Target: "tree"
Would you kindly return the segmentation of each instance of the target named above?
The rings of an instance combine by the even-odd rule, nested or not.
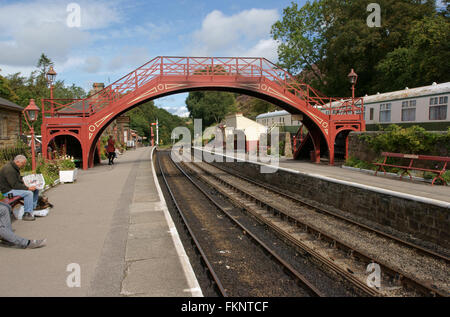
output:
[[[40,57],[36,66],[36,67],[40,69],[40,75],[44,75],[45,76],[50,66],[54,64],[53,63],[43,52]]]
[[[382,72],[377,71],[377,65],[391,52],[400,47],[407,47],[408,34],[415,23],[436,14],[435,1],[399,0],[381,0],[377,1],[381,8],[381,27],[367,27],[367,2],[354,0],[320,0],[312,3],[308,1],[300,10],[294,2],[291,7],[285,9],[283,19],[274,24],[272,31],[274,38],[282,42],[279,48],[280,64],[295,74],[302,70],[320,74],[310,84],[328,95],[345,96],[350,95],[350,86],[347,80],[347,75],[352,67],[358,74],[358,90],[361,94],[392,90],[389,82],[385,81]],[[313,69],[312,65],[317,66],[317,72]],[[405,51],[401,54],[404,58]]]
[[[284,9],[282,20],[275,23],[272,27],[271,33],[274,39],[281,42],[278,50],[280,66],[295,74],[303,70],[305,70],[312,73],[319,85],[323,85],[323,80],[321,75],[313,66],[321,63],[325,57],[325,47],[326,41],[324,33],[329,26],[329,21],[327,21],[323,15],[324,11],[323,5],[319,2],[307,2],[303,7],[299,9],[297,3],[292,3],[292,6]]]
[[[159,138],[164,144],[168,144],[171,139],[171,133],[174,128],[180,126],[186,126],[185,121],[181,118],[155,106],[153,101],[149,101],[140,106],[133,109],[127,112],[126,115],[130,116],[130,127],[138,132],[139,135],[148,137],[146,138],[150,141],[151,135],[150,123],[156,122],[158,118],[159,126]]]
[[[0,76],[0,97],[4,98],[13,102],[17,102],[19,99],[18,97],[12,89],[10,85],[10,83],[8,79],[2,76]]]
[[[50,98],[50,92],[45,76],[49,66],[54,63],[44,54],[42,54],[36,66],[40,69],[31,72],[31,74],[27,77],[22,76],[21,73],[10,74],[5,78],[0,76],[0,95],[12,101],[25,108],[29,103],[30,99],[35,99],[36,105],[40,108],[42,103],[42,99]],[[73,99],[86,97],[85,91],[80,87],[74,85],[67,87],[65,86],[64,81],[59,80],[54,83],[54,98]],[[36,131],[40,131],[40,127],[42,122],[42,116],[39,116],[37,121],[33,124]],[[23,124],[24,129],[27,129],[27,125]]]
[[[449,20],[442,16],[438,15],[431,17],[426,17],[420,21],[416,21],[412,26],[408,34],[405,47],[400,47],[391,52],[377,65],[377,69],[382,75],[383,80],[389,82],[393,89],[402,89],[407,86],[413,87],[429,85],[433,82],[446,82],[450,80],[450,76],[448,72],[450,68],[450,25]]]
[[[218,123],[229,113],[235,111],[235,99],[234,94],[226,92],[214,91],[196,91],[194,92],[190,92],[186,100],[186,104],[192,118],[199,118],[203,119],[203,128],[207,127],[214,123]]]

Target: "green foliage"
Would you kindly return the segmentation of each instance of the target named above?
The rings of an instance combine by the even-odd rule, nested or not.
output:
[[[369,28],[366,22],[368,15],[367,8],[368,2],[362,1],[332,0],[309,1],[301,8],[295,3],[284,10],[282,19],[272,26],[272,36],[281,43],[278,49],[280,64],[296,75],[303,70],[302,77],[309,79],[308,83],[329,95],[345,96],[350,94],[350,85],[347,79],[347,75],[352,67],[359,74],[357,88],[361,95],[385,91],[392,91],[393,87],[428,85],[433,81],[448,81],[449,53],[448,19],[437,15],[435,1],[401,0],[403,1],[385,0],[377,1],[381,8],[381,27]],[[411,73],[421,74],[413,77]]]
[[[189,110],[191,118],[197,119],[198,118],[203,119],[203,129],[213,124],[218,123],[229,113],[236,111],[235,104],[235,97],[232,93],[216,91],[195,91],[190,93],[186,100],[187,109]]]
[[[45,76],[49,66],[54,63],[44,54],[42,54],[37,64],[38,69],[34,71],[27,77],[22,76],[20,73],[11,74],[5,77],[0,76],[0,96],[18,104],[19,105],[25,108],[29,103],[30,99],[35,99],[36,104],[40,109],[42,104],[41,100],[50,98],[50,91]],[[53,91],[54,98],[71,99],[84,98],[86,95],[85,91],[80,87],[74,85],[66,87],[63,80],[58,80],[53,84],[54,88]],[[37,121],[34,124],[35,131],[40,131],[40,127],[42,123],[42,117],[40,114]],[[24,120],[22,125],[25,129],[29,129]]]
[[[280,156],[285,156],[285,141],[283,140],[284,141],[280,141],[279,144],[279,151]]]
[[[278,109],[275,105],[264,100],[257,98],[252,97],[245,95],[241,95],[236,98],[236,111],[242,113],[246,117],[255,120],[257,115],[268,112],[274,111]]]
[[[56,160],[57,166],[60,171],[70,170],[74,170],[76,168],[75,163],[73,157],[65,156],[62,157]]]
[[[58,179],[59,179],[59,169],[55,161],[50,161],[44,162],[46,161],[42,159],[38,161],[38,165],[36,169],[36,173],[39,174],[43,174],[44,179],[46,184],[51,185]]]
[[[346,160],[345,165],[347,166],[364,169],[372,170],[376,170],[376,165],[366,162],[355,157],[351,157]]]
[[[138,135],[147,137],[146,143],[150,142],[151,138],[151,134],[150,123],[155,122],[157,118],[159,122],[159,134],[160,144],[170,144],[171,140],[171,133],[174,128],[180,126],[186,126],[186,120],[177,116],[172,114],[164,109],[159,108],[155,106],[153,101],[150,101],[142,105],[127,112],[126,115],[130,116],[130,127],[138,132]],[[154,127],[155,141],[156,139],[156,132]]]
[[[436,15],[431,17],[426,17],[419,21],[414,22],[408,33],[406,47],[400,47],[389,53],[375,68],[383,74],[384,79],[392,86],[392,90],[398,89],[402,89],[407,86],[414,87],[424,85],[428,85],[432,82],[447,82],[450,78],[448,72],[450,68],[450,24],[449,20],[441,16]]]
[[[391,125],[384,131],[386,132],[373,136],[367,135],[361,136],[374,151],[378,153],[385,152],[393,152],[409,154],[440,155],[443,155],[438,150],[437,144],[441,144],[448,153],[450,152],[450,127],[446,134],[441,134],[429,132],[423,128],[418,126],[413,126],[406,128],[402,128],[396,125]]]
[[[0,162],[2,165],[7,162],[12,160],[18,155],[23,155],[27,157],[29,159],[30,155],[29,149],[27,145],[20,141],[18,141],[16,145],[12,147],[8,147],[2,148],[0,150]]]

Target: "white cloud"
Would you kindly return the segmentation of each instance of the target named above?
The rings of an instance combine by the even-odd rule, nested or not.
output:
[[[162,106],[162,108],[166,110],[172,114],[182,117],[187,117],[189,116],[189,112],[187,108],[185,107],[178,107]]]
[[[272,39],[261,39],[255,46],[251,48],[246,52],[245,51],[244,56],[255,57],[264,57],[269,60],[272,61],[276,61],[278,60],[278,56],[277,51],[279,44],[278,42]]]
[[[68,2],[46,0],[48,1],[37,1],[0,5],[0,28],[2,32],[0,36],[0,60],[5,64],[13,66],[30,66],[36,64],[40,54],[44,52],[55,62],[66,62],[71,51],[88,45],[91,40],[91,35],[89,31],[106,27],[120,20],[120,15],[112,2],[100,1],[77,1],[81,8],[81,28],[71,28],[67,26],[66,20],[69,13],[66,9]]]
[[[208,14],[202,22],[202,28],[193,34],[194,46],[191,51],[195,55],[205,55],[209,56],[214,55],[237,55],[241,56],[245,54],[265,52],[263,53],[269,56],[274,57],[273,49],[276,54],[276,46],[270,38],[270,30],[272,25],[278,20],[279,16],[277,10],[253,9],[242,11],[234,15],[228,16],[224,15],[221,11],[215,10]]]
[[[83,71],[84,70],[89,73],[96,73],[100,70],[102,63],[100,57],[96,56],[91,56],[87,58],[86,59],[83,67]]]

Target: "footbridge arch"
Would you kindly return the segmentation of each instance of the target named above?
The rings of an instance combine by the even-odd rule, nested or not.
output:
[[[133,108],[150,100],[178,93],[196,90],[220,90],[243,93],[269,101],[292,113],[303,115],[302,121],[308,129],[313,142],[316,160],[320,160],[320,146],[325,142],[331,165],[334,160],[334,144],[337,134],[342,130],[364,131],[365,127],[363,116],[363,102],[361,98],[353,99],[342,99],[325,97],[308,85],[297,82],[292,75],[263,58],[167,57],[157,57],[123,77],[94,95],[87,98],[75,100],[59,99],[42,99],[42,111],[43,119],[42,130],[43,154],[53,133],[61,134],[62,129],[76,134],[82,145],[84,170],[92,166],[95,149],[99,137],[103,131],[114,119]]]

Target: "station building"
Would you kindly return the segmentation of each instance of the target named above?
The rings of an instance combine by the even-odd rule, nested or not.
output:
[[[15,146],[22,132],[22,112],[24,108],[6,99],[0,97],[0,148],[9,147]]]
[[[255,121],[245,117],[242,113],[236,113],[226,116],[225,119],[217,126],[222,130],[224,134],[224,140],[227,140],[229,143],[232,139],[235,144],[235,148],[237,148],[237,141],[239,133],[243,133],[245,138],[245,150],[247,153],[252,152],[256,152],[258,148],[261,134],[267,133],[267,127]]]

